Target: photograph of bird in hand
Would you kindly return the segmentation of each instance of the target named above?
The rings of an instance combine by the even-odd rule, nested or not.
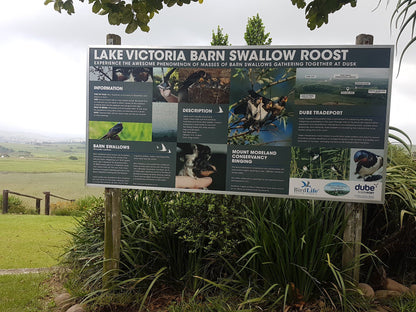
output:
[[[375,175],[373,174],[380,169],[383,165],[383,157],[382,157],[371,152],[366,150],[360,150],[354,153],[354,162],[356,163],[356,167],[355,174],[359,174],[358,178],[362,178],[366,181],[375,181],[379,180],[383,177],[379,174]]]
[[[100,138],[102,140],[120,140],[120,138],[118,134],[123,130],[123,126],[121,122],[119,122],[111,128],[109,130],[105,135]]]

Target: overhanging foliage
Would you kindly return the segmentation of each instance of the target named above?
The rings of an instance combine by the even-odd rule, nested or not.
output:
[[[135,0],[129,1],[111,0],[88,0],[88,4],[92,4],[92,12],[101,15],[107,15],[109,24],[114,25],[118,25],[123,24],[128,26],[125,28],[126,33],[133,33],[138,28],[147,33],[151,28],[147,25],[153,17],[155,13],[159,13],[165,6],[170,7],[177,5],[189,4],[192,2],[198,2],[202,4],[203,0]],[[73,2],[73,0],[45,0],[45,4],[54,3],[54,9],[61,13],[63,9],[70,15],[75,13]],[[84,0],[80,0],[79,1],[84,2]]]

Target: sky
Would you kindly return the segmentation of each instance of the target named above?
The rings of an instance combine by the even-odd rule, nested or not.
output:
[[[144,33],[139,30],[132,34],[124,34],[125,26],[110,26],[106,17],[93,14],[87,1],[74,0],[75,14],[69,16],[64,12],[60,14],[53,10],[53,5],[44,6],[44,0],[22,0],[4,2],[0,11],[0,49],[2,73],[0,77],[0,131],[21,132],[51,136],[85,137],[86,122],[87,52],[89,45],[105,45],[106,33],[120,34],[123,45],[136,46],[209,46],[213,32],[219,25],[229,37],[229,42],[235,46],[245,45],[244,34],[248,19],[258,13],[276,46],[297,45],[347,45],[355,43],[355,37],[360,33],[373,34],[375,45],[394,45],[398,31],[390,28],[390,19],[396,1],[381,0],[360,0],[355,8],[346,5],[341,11],[329,16],[329,23],[314,31],[309,30],[306,25],[305,13],[291,4],[291,0],[204,0],[203,5],[196,2],[180,7],[165,8],[150,21],[150,32]],[[397,77],[399,57],[395,57],[393,73],[390,118],[390,125],[404,130],[416,143],[416,106],[413,101],[416,95],[416,90],[413,76],[416,71],[416,44],[406,53],[400,73]],[[405,33],[403,43],[411,37]]]

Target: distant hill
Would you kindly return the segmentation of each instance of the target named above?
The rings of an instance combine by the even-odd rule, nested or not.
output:
[[[0,143],[32,143],[30,144],[37,143],[44,143],[49,142],[53,143],[64,142],[85,142],[85,137],[75,136],[67,136],[63,135],[59,136],[47,135],[29,132],[11,132],[0,130]]]

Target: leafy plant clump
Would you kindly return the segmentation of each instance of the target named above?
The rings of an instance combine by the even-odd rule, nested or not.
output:
[[[243,212],[239,209],[240,201],[224,196],[219,197],[212,195],[182,194],[177,193],[124,191],[122,240],[125,244],[122,251],[122,256],[129,263],[129,267],[136,266],[140,262],[140,271],[129,271],[135,278],[156,272],[161,268],[166,267],[165,280],[171,284],[195,289],[200,284],[194,278],[195,274],[211,279],[216,279],[224,273],[226,264],[224,260],[235,257],[236,247],[243,241],[244,221],[240,218]]]
[[[196,304],[201,297],[216,303],[216,297],[223,296],[226,305],[250,311],[254,304],[265,309],[269,308],[280,309],[285,305],[298,304],[324,296],[329,298],[335,290],[336,297],[349,303],[343,273],[330,263],[338,263],[341,254],[342,244],[338,236],[343,227],[343,205],[326,202],[256,198],[202,194],[123,190],[121,252],[118,273],[108,289],[102,290],[103,267],[104,207],[97,207],[89,210],[79,222],[77,228],[73,233],[73,243],[66,254],[66,261],[71,267],[74,276],[68,281],[72,288],[80,296],[102,307],[129,305],[137,307],[155,304],[154,298],[171,295]],[[333,291],[327,290],[340,281],[342,282]],[[327,299],[335,305],[340,304],[333,299]],[[121,295],[123,302],[117,300]]]
[[[415,220],[416,212],[416,163],[411,153],[411,144],[410,139],[407,145],[405,141],[399,140],[400,144],[389,144],[388,151],[388,165],[386,169],[387,181],[386,179],[385,205],[368,205],[364,210],[363,235],[363,243],[372,250],[375,250],[375,255],[380,259],[388,277],[392,278],[405,284],[413,283],[416,276],[416,244],[414,238],[416,234]],[[379,267],[375,267],[373,263],[367,261],[364,265],[362,280],[373,280],[375,272],[379,270]],[[397,140],[397,136],[390,136]],[[377,262],[377,266],[381,265]]]
[[[11,214],[34,214],[36,213],[35,209],[30,209],[26,207],[21,199],[15,196],[9,195],[8,198],[8,207],[7,212]],[[3,203],[3,197],[4,196],[0,195],[0,203]]]
[[[60,201],[51,205],[51,214],[61,216],[80,216],[91,209],[95,207],[102,207],[104,202],[103,198],[99,197],[91,196],[87,196],[73,201]]]

